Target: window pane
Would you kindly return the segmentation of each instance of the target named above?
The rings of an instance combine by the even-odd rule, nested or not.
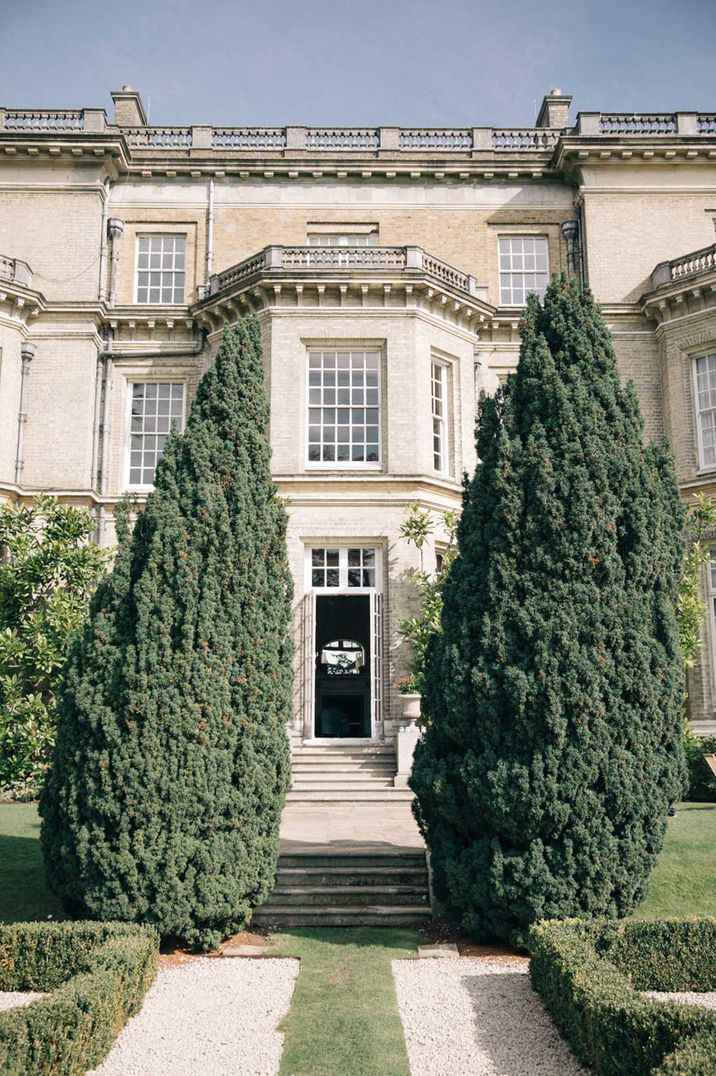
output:
[[[137,236],[137,291],[136,302],[141,303],[152,303],[175,304],[184,302],[185,237],[172,235]]]
[[[171,420],[177,429],[183,428],[183,399],[184,387],[182,383],[161,384],[149,382],[131,384],[130,456],[129,483],[133,486],[147,486],[153,484],[156,464],[163,451]],[[169,416],[170,396],[173,415]]]
[[[541,297],[545,292],[548,281],[549,260],[547,238],[538,236],[511,236],[499,238],[498,255],[500,275],[500,300],[501,304],[524,306],[528,293],[535,292]]]
[[[308,460],[347,464],[366,462],[366,418],[369,422],[369,439],[371,446],[370,462],[379,462],[380,396],[378,381],[379,354],[372,352],[358,351],[342,352],[323,350],[309,352]],[[372,406],[366,411],[366,369],[371,368],[368,375],[374,383],[368,401]]]

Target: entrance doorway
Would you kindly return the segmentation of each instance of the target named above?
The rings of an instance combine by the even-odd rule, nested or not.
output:
[[[372,672],[371,647],[371,600],[369,595],[339,595],[316,595],[315,664],[315,736],[319,738],[366,738],[371,736],[371,694]]]

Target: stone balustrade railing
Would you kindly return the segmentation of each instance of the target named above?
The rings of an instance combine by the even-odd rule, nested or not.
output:
[[[188,127],[136,127],[122,129],[129,145],[133,148],[192,148],[192,129]]]
[[[716,137],[716,113],[679,112],[671,113],[619,113],[579,112],[575,128],[511,128],[292,127],[135,126],[118,128],[108,124],[103,109],[54,110],[0,109],[0,131],[23,133],[91,133],[110,132],[122,135],[131,149],[137,151],[185,150],[190,151],[220,150],[263,153],[274,152],[285,154],[299,152],[323,154],[348,152],[380,155],[421,153],[474,155],[484,153],[551,154],[560,138],[566,136],[597,138],[620,137]]]
[[[399,130],[399,149],[404,150],[472,150],[474,145],[473,129],[461,129],[410,128]]]
[[[32,287],[33,281],[33,274],[28,264],[24,261],[6,256],[0,255],[0,281],[5,281],[18,284],[22,286]]]
[[[419,271],[439,284],[449,286],[477,298],[486,299],[487,289],[477,284],[475,278],[434,257],[418,247],[342,247],[282,246],[273,245],[265,248],[255,255],[221,273],[212,276],[209,288],[200,298],[205,299],[271,270],[303,270],[318,274],[326,270]]]
[[[663,262],[657,265],[651,276],[652,288],[655,289],[666,284],[673,283],[702,274],[716,271],[716,244],[714,244],[670,261]]]

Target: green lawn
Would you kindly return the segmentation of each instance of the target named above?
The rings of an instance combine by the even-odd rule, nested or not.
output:
[[[53,918],[63,918],[61,907],[47,887],[39,840],[40,826],[36,804],[0,804],[0,922],[8,923],[17,921]]]
[[[636,913],[638,917],[655,918],[667,916],[704,915],[716,916],[716,803],[684,803],[679,805],[676,817],[669,819],[665,844],[649,883],[647,898]]]
[[[304,928],[273,936],[272,945],[279,955],[300,957],[301,967],[289,1012],[279,1028],[285,1035],[280,1071],[281,1076],[410,1076],[403,1030],[398,1010],[391,960],[414,957],[421,937],[413,930],[384,928]]]

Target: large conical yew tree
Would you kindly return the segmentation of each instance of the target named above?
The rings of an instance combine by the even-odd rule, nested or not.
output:
[[[458,555],[444,588],[443,634],[433,641],[426,676],[426,731],[417,751],[410,784],[417,796],[417,814],[431,851],[437,892],[475,935],[502,937],[521,944],[531,923],[545,917],[625,915],[639,902],[663,838],[668,806],[681,792],[683,668],[678,648],[676,608],[682,561],[682,513],[668,450],[643,443],[643,426],[633,385],[620,384],[610,337],[591,295],[563,276],[549,287],[542,306],[533,296],[528,304],[518,369],[495,398],[482,400],[477,443],[479,466],[465,488]]]
[[[226,330],[218,355],[201,382],[184,433],[171,435],[157,469],[155,488],[130,535],[125,512],[120,514],[119,545],[113,571],[98,590],[87,627],[69,658],[55,756],[41,804],[43,849],[51,885],[70,911],[99,919],[139,921],[205,949],[244,925],[273,884],[278,848],[278,828],[291,768],[285,723],[290,712],[291,650],[289,631],[291,584],[286,555],[284,507],[276,496],[269,469],[268,415],[258,323],[248,319]]]

